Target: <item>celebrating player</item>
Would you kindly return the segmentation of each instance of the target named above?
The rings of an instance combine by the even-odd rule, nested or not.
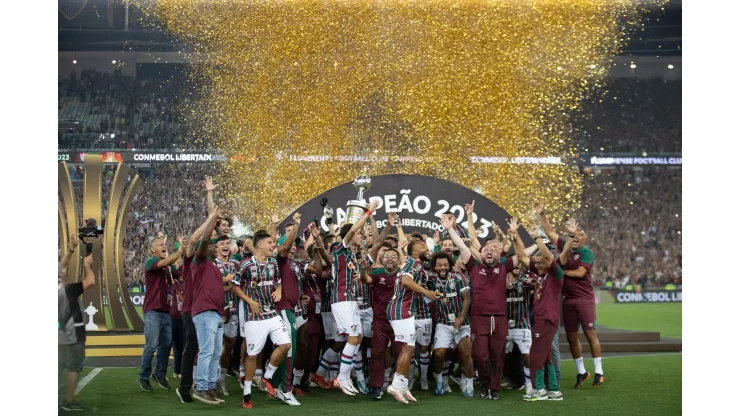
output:
[[[403,268],[402,275],[396,281],[393,296],[387,308],[387,313],[397,342],[404,344],[396,363],[396,371],[392,383],[387,390],[399,401],[407,405],[409,401],[416,401],[409,391],[407,376],[416,341],[416,329],[414,321],[415,307],[414,309],[413,294],[417,293],[424,296],[430,301],[438,297],[440,293],[424,288],[426,277],[420,261],[427,250],[426,244],[422,241],[415,241],[409,245],[409,258]]]
[[[275,347],[269,360],[263,379],[268,394],[272,397],[277,396],[272,379],[273,375],[291,347],[291,338],[285,323],[277,311],[275,305],[282,297],[281,284],[277,261],[270,256],[274,250],[274,244],[270,235],[264,231],[258,231],[252,238],[256,253],[253,257],[242,262],[232,288],[241,301],[239,305],[239,320],[242,332],[248,344],[246,350],[248,356],[246,364],[242,408],[252,408],[251,393],[252,380],[255,373],[258,355],[262,350],[269,335]],[[282,398],[284,402],[290,404],[291,396]]]
[[[470,288],[466,276],[451,272],[454,262],[452,256],[446,252],[440,252],[433,255],[431,261],[431,269],[434,274],[434,283],[441,296],[436,302],[437,314],[437,322],[435,330],[433,367],[436,384],[436,395],[444,395],[443,365],[448,349],[457,350],[459,354],[463,369],[462,385],[465,397],[472,397],[474,392],[473,387],[474,368],[471,353],[470,323],[467,315],[471,304]]]
[[[530,351],[530,369],[536,373],[531,379],[531,387],[527,389],[527,393],[523,398],[528,401],[555,400],[563,400],[555,373],[555,369],[550,356],[551,345],[554,337],[559,328],[559,319],[560,293],[563,286],[563,272],[560,266],[554,261],[552,253],[547,249],[540,236],[534,235],[540,254],[531,259],[524,251],[524,246],[518,235],[518,223],[514,217],[509,225],[509,233],[514,240],[515,250],[521,261],[527,268],[537,274],[535,299],[533,307],[535,324],[533,329],[534,335],[534,341]],[[549,378],[549,393],[545,390],[544,375],[544,366],[547,362]],[[566,244],[561,256],[561,260],[567,260],[567,254],[572,246],[572,238]],[[572,220],[567,229],[575,231],[577,224]]]
[[[457,232],[453,232],[454,222],[443,215],[440,220],[460,252],[461,258],[468,272],[472,296],[471,323],[473,357],[476,363],[482,388],[479,396],[491,400],[498,400],[504,361],[506,340],[508,335],[508,323],[506,317],[506,275],[518,265],[517,255],[502,263],[500,257],[502,249],[501,244],[497,241],[483,247],[481,251],[482,262],[478,262]],[[493,375],[489,375],[488,365],[489,357],[492,362]],[[536,245],[527,249],[529,254],[535,251]]]
[[[339,375],[337,379],[341,389],[346,395],[354,395],[358,392],[355,388],[350,378],[350,372],[354,365],[355,357],[360,347],[362,337],[356,299],[357,297],[356,286],[352,285],[352,280],[360,277],[360,271],[354,253],[362,242],[361,230],[371,214],[378,206],[378,202],[372,202],[367,211],[355,224],[345,224],[340,230],[341,243],[336,246],[333,251],[332,290],[332,313],[336,321],[337,333],[341,335],[346,335],[348,339],[341,354]]]
[[[580,388],[591,374],[585,369],[582,354],[582,349],[578,335],[578,326],[580,325],[589,344],[594,363],[595,371],[593,386],[600,386],[604,381],[604,376],[601,357],[601,346],[595,330],[596,313],[595,300],[591,277],[591,270],[594,259],[593,252],[585,246],[587,235],[580,226],[573,232],[569,232],[567,240],[557,234],[546,218],[544,207],[538,204],[536,211],[539,216],[542,226],[550,240],[557,243],[557,248],[563,252],[567,252],[568,258],[560,263],[562,267],[565,278],[562,291],[564,296],[563,309],[563,319],[569,345],[577,367],[578,373],[575,388]],[[564,245],[569,240],[573,240],[572,249],[565,251]]]

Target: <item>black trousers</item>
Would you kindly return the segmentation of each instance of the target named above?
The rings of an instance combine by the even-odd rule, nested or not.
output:
[[[181,314],[184,336],[184,347],[182,359],[181,374],[182,378],[180,384],[181,391],[189,392],[193,384],[193,366],[198,349],[198,345],[196,329],[193,322],[191,312]]]
[[[172,318],[172,347],[174,360],[174,364],[173,369],[175,374],[181,374],[182,360],[184,340],[184,334],[182,320],[181,318],[177,319]]]

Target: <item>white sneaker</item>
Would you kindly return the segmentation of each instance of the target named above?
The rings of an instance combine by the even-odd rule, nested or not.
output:
[[[398,401],[404,404],[408,404],[408,400],[404,397],[404,392],[399,389],[395,388],[393,385],[389,385],[387,391]]]
[[[410,402],[417,402],[417,400],[411,395],[410,390],[406,389],[402,391],[404,397]]]
[[[297,401],[292,392],[284,393],[280,390],[276,388],[276,398],[277,398],[287,404],[293,406],[300,406],[300,403]]]
[[[537,390],[531,387],[531,385],[526,385],[526,391],[522,398],[524,399],[522,400],[528,400],[532,398],[537,391]]]
[[[563,396],[561,392],[559,391],[551,391],[548,396],[548,400],[555,401],[561,401],[563,400]]]
[[[409,378],[408,379],[408,389],[410,390],[414,388],[414,386],[416,379],[414,375],[412,374],[413,375]]]
[[[449,385],[450,384],[446,384],[445,383],[444,388],[445,393],[452,393],[452,391]]]
[[[429,385],[428,380],[422,379],[420,381],[421,386],[421,390],[425,391],[429,390]]]
[[[535,390],[535,392],[531,395],[529,399],[525,399],[525,400],[530,401],[544,401],[549,399],[549,396],[547,391],[543,389],[541,390]]]
[[[342,380],[337,379],[339,385],[342,392],[348,395],[352,396],[356,395],[356,391],[350,378],[346,378],[348,379]]]

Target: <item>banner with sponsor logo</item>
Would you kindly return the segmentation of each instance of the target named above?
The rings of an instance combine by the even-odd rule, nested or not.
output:
[[[58,162],[64,161],[70,163],[84,163],[85,154],[94,154],[103,156],[103,163],[116,163],[120,162],[133,164],[134,163],[206,163],[217,162],[226,160],[225,156],[220,155],[206,151],[181,152],[143,151],[127,151],[105,152],[60,152],[58,154]]]
[[[464,205],[475,201],[474,226],[479,230],[478,237],[484,239],[492,235],[492,224],[495,223],[506,232],[506,221],[512,217],[505,210],[481,194],[458,184],[434,177],[415,175],[391,174],[370,177],[372,181],[370,189],[364,192],[364,200],[368,203],[376,201],[380,204],[374,215],[377,228],[382,229],[387,223],[388,213],[395,212],[400,218],[402,227],[406,234],[416,231],[431,237],[435,231],[444,231],[439,219],[442,214],[448,211],[452,212],[461,226],[467,229],[467,221],[464,210]],[[327,231],[328,227],[320,202],[323,198],[327,198],[329,206],[334,209],[333,222],[340,225],[346,219],[348,201],[357,199],[358,192],[350,181],[323,193],[306,202],[284,219],[283,223],[291,222],[294,212],[302,213],[302,229],[315,217],[319,220],[322,230]],[[526,244],[533,244],[530,237],[521,232]]]
[[[130,289],[128,290],[129,296],[134,306],[143,306],[144,302],[144,298],[146,296],[142,293],[133,291],[134,290]],[[107,306],[108,305],[107,296],[103,294],[103,305]],[[119,302],[123,303],[122,302],[122,301],[119,297]]]
[[[620,290],[612,290],[608,292],[614,297],[616,303],[653,303],[682,302],[682,290],[644,290],[640,292]]]

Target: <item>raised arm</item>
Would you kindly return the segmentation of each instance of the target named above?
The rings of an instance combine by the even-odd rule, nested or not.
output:
[[[480,253],[481,245],[478,239],[477,232],[474,226],[474,217],[473,219],[474,211],[474,205],[475,201],[474,200],[469,204],[465,204],[465,210],[467,219],[467,223],[468,231],[470,237],[471,247]]]
[[[396,220],[396,227],[399,241],[407,239],[403,230],[400,217],[397,214],[395,218]]]
[[[520,250],[524,247],[519,237],[518,232],[519,224],[516,218],[512,218],[508,225],[509,225],[508,233],[514,241],[515,245],[517,239],[520,243]],[[522,250],[523,253],[516,252],[516,255],[511,258],[513,262],[514,267],[516,268],[521,260],[520,253],[529,258],[536,252],[538,248],[536,244]],[[524,266],[529,267],[529,260]]]
[[[514,228],[510,226],[509,230],[509,234],[512,238],[517,260],[522,263],[527,269],[530,267],[530,258],[525,251],[524,245],[518,233],[518,227]]]
[[[361,282],[368,285],[372,285],[372,279],[369,274],[370,267],[369,263],[366,258],[361,261]]]
[[[374,241],[374,244],[368,252],[369,256],[373,259],[376,259],[382,244],[388,236],[392,227],[392,224],[395,218],[395,213],[388,213],[388,220],[386,225],[379,235]]]
[[[567,230],[569,234],[568,238],[562,251],[559,256],[560,264],[567,265],[569,255],[575,238],[578,227],[578,223],[574,219],[570,219],[567,225]]]
[[[296,212],[293,217],[294,226],[286,237],[284,243],[278,248],[278,252],[281,257],[286,257],[289,255],[290,251],[295,243],[295,240],[297,236],[300,225],[301,218],[301,214]]]
[[[453,222],[444,215],[440,217],[440,221],[443,226],[448,232],[449,235],[453,242],[460,252],[460,256],[463,264],[467,263],[471,256],[471,251],[465,244],[462,239],[453,228]]]
[[[270,227],[271,225],[270,234],[274,241],[278,241],[279,235],[278,224],[280,223],[280,219],[279,215],[275,212],[274,212],[269,216],[270,220]]]
[[[222,215],[222,210],[220,206],[216,206],[211,214],[205,223],[205,227],[203,231],[203,238],[196,254],[196,258],[204,258],[206,257],[209,244],[210,235],[216,224],[216,222],[219,216]]]
[[[350,241],[354,238],[355,234],[360,231],[365,224],[366,224],[367,220],[374,210],[377,209],[378,203],[377,201],[373,201],[368,207],[368,209],[363,215],[352,227],[344,238],[343,242],[346,248],[350,245]]]
[[[71,230],[75,232],[70,232],[70,239],[69,246],[64,255],[61,261],[61,266],[62,270],[66,275],[67,271],[67,267],[70,260],[72,256],[76,251],[78,244],[78,237],[75,230]]]
[[[179,249],[175,252],[164,259],[158,260],[155,268],[159,268],[168,267],[173,264],[182,256],[183,252],[183,246],[181,245]]]
[[[209,222],[213,217],[215,225],[216,214],[214,210],[212,210],[209,215],[207,219],[191,236],[185,252],[185,257],[191,257],[195,251],[195,247],[198,241],[204,233]]]
[[[85,277],[82,282],[83,286],[83,291],[84,291],[95,285],[95,275],[92,269],[93,259],[92,253],[91,255],[86,256],[83,261],[85,273]]]
[[[550,224],[545,215],[545,209],[541,204],[537,204],[535,208],[536,212],[539,216],[540,221],[544,231],[553,244],[556,245],[559,238],[559,236],[555,231],[554,227]]]

